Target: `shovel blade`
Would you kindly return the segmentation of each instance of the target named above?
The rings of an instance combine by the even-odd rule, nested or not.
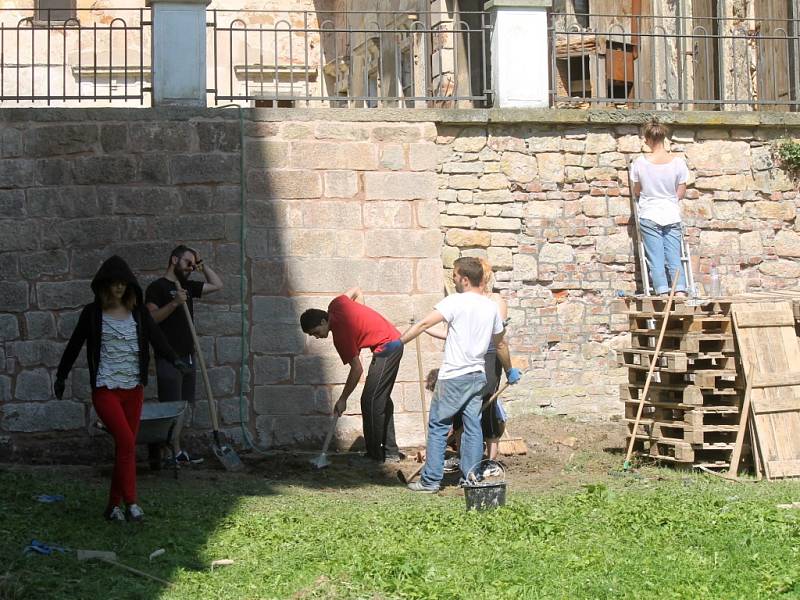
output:
[[[244,466],[237,454],[230,446],[213,444],[212,447],[214,453],[226,470],[235,472],[243,470]]]
[[[310,461],[311,465],[316,469],[323,469],[329,466],[330,462],[325,453]]]

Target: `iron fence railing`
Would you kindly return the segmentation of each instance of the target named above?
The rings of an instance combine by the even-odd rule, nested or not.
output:
[[[2,8],[0,12],[0,101],[6,106],[70,105],[149,104],[150,60],[149,42],[150,30],[150,10],[145,8],[104,10],[92,9],[47,9],[27,10]]]
[[[488,106],[491,101],[488,54],[490,26],[488,12],[357,12],[222,10],[208,10],[210,61],[213,103],[239,102],[257,106],[296,106],[365,107],[388,106],[416,107],[435,106]]]
[[[674,110],[797,110],[800,105],[798,85],[800,81],[800,21],[796,18],[735,18],[673,16],[669,17],[550,13],[551,101],[554,106],[603,106]]]

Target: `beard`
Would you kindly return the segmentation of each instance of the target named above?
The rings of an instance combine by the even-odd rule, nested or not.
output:
[[[188,276],[185,271],[179,269],[175,269],[175,275],[181,286],[185,288],[188,281]]]
[[[457,293],[463,293],[464,291],[463,283],[459,280],[460,281],[455,282],[455,289]]]

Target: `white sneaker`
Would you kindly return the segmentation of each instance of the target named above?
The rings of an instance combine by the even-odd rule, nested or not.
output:
[[[111,510],[107,509],[104,514],[104,518],[108,521],[117,523],[125,521],[125,516],[119,506],[115,506],[110,509]]]
[[[129,504],[126,510],[126,515],[127,520],[137,522],[142,522],[144,519],[144,513],[142,509],[136,504]]]

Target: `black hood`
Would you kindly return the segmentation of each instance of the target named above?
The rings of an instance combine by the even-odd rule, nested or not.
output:
[[[107,259],[100,267],[92,281],[91,286],[96,298],[99,298],[99,293],[101,289],[115,281],[124,281],[134,289],[137,299],[137,303],[140,307],[143,302],[143,295],[142,290],[135,276],[129,266],[121,257],[114,255]]]

